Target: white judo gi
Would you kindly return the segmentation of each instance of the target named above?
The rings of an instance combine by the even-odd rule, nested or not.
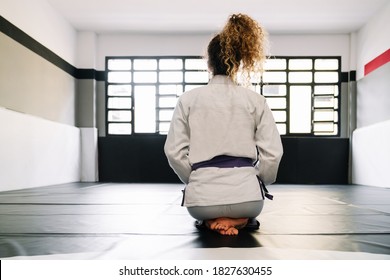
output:
[[[278,168],[283,152],[280,136],[271,111],[267,105],[264,97],[253,91],[237,85],[227,76],[219,75],[213,77],[207,85],[184,93],[179,99],[174,112],[164,149],[169,163],[182,182],[186,184],[184,207],[222,205],[262,200],[263,199],[257,176],[267,185],[275,181]],[[220,155],[250,158],[254,161],[259,160],[258,167],[221,168],[213,167],[200,168],[192,172],[192,164],[209,160]]]

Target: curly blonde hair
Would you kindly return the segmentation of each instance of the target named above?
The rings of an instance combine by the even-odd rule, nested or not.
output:
[[[243,14],[232,14],[229,18],[222,31],[211,40],[208,47],[208,62],[210,70],[216,75],[220,74],[229,76],[233,80],[237,82],[237,75],[240,71],[243,83],[249,84],[251,74],[260,75],[263,71],[263,64],[266,58],[267,38],[267,33],[256,21],[247,15]]]

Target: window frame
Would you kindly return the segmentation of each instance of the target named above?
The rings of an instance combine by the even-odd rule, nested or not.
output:
[[[341,62],[341,56],[272,56],[267,59],[286,59],[286,68],[283,70],[270,69],[265,72],[286,72],[286,83],[263,83],[263,79],[257,83],[251,84],[259,87],[258,93],[264,96],[263,89],[263,85],[286,85],[286,109],[274,109],[271,111],[282,111],[286,112],[286,118],[285,122],[277,122],[285,125],[286,129],[286,133],[280,135],[283,137],[340,137],[341,128],[341,111],[341,85],[342,81]],[[159,107],[159,84],[159,74],[160,72],[159,65],[159,59],[180,59],[184,62],[181,70],[172,70],[178,72],[183,72],[183,79],[181,83],[170,83],[182,86],[184,93],[186,85],[205,85],[208,83],[186,83],[184,78],[187,71],[192,72],[201,70],[196,70],[186,69],[184,64],[186,59],[205,59],[200,56],[107,56],[105,64],[105,127],[107,136],[130,137],[141,135],[165,135],[166,133],[159,131],[159,123],[170,123],[170,121],[161,121],[159,118],[159,111],[170,110],[174,108]],[[157,66],[156,70],[139,70],[144,72],[153,71],[157,73],[157,81],[153,83],[148,83],[144,85],[156,85],[156,100],[155,113],[156,120],[155,132],[145,133],[135,132],[135,120],[134,73],[138,70],[134,70],[134,60],[138,59],[153,59],[157,60]],[[337,132],[334,134],[315,134],[314,127],[314,123],[331,123],[332,121],[315,121],[314,117],[315,111],[315,99],[314,88],[319,85],[325,85],[337,86],[338,90],[337,95],[322,95],[327,97],[337,98],[337,108],[325,108],[337,113],[337,121],[333,119],[333,125],[337,127]],[[311,124],[310,133],[290,133],[290,110],[291,86],[306,86],[311,88]],[[108,90],[109,85],[118,85],[130,85],[132,90],[131,96],[125,96],[131,98],[131,109],[108,108],[109,95]],[[131,82],[127,83],[117,83],[109,82],[109,72],[114,71],[121,71],[119,70],[109,70],[108,64],[110,59],[130,59],[132,64],[131,67]],[[338,81],[330,83],[315,83],[315,72],[338,72]],[[131,134],[109,134],[109,123],[131,123]],[[115,111],[126,110],[131,112],[131,121],[127,122],[114,122],[109,120],[109,111]],[[315,70],[315,59],[330,59],[337,60],[338,69],[326,70]],[[289,81],[291,72],[311,72],[311,82],[305,83],[293,83]],[[289,69],[289,62],[294,59],[303,60],[307,59],[312,61],[312,65],[311,69]],[[266,99],[275,98],[271,96],[265,96]],[[207,72],[207,70],[202,70],[202,72]],[[165,72],[170,70],[162,70]],[[176,94],[176,98],[180,97]],[[118,98],[124,98],[123,96]]]
[[[277,72],[286,71],[286,83],[267,83],[267,85],[275,85],[286,84],[286,123],[286,133],[280,135],[283,137],[329,137],[340,137],[341,133],[341,85],[342,81],[341,60],[341,56],[272,56],[267,59],[286,59],[286,66],[285,70],[264,70],[267,72]],[[315,96],[314,91],[314,87],[317,85],[337,85],[338,89],[338,94],[333,96],[333,97],[337,96],[337,109],[333,110],[337,112],[337,122],[332,123],[337,125],[337,133],[325,135],[315,134],[314,127],[314,111],[315,113],[314,100]],[[311,86],[311,129],[310,133],[292,133],[289,131],[290,117],[290,101],[291,93],[290,95],[291,86]],[[338,79],[337,83],[315,83],[315,72],[338,72]],[[312,72],[312,81],[309,83],[293,83],[289,82],[289,77],[291,72]],[[321,59],[338,60],[338,69],[332,70],[315,70],[315,59]],[[308,59],[312,60],[312,68],[303,70],[291,70],[289,67],[289,61],[297,59],[302,60]],[[263,86],[266,84],[261,81],[260,94],[264,96],[263,91]],[[317,123],[321,123],[321,121],[317,121]],[[273,97],[266,97],[267,99]]]

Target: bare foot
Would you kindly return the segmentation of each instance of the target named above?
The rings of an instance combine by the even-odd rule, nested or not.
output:
[[[220,230],[219,233],[223,235],[238,235],[239,232],[237,228],[233,227],[230,228],[226,230]]]
[[[222,217],[217,219],[207,220],[206,222],[206,226],[210,229],[218,232],[223,235],[236,235],[238,234],[238,230],[242,228],[247,224],[248,220],[248,218],[232,218]]]
[[[210,229],[215,231],[226,230],[229,228],[227,227],[225,227],[217,222],[217,219],[213,219],[211,220],[207,220],[205,221],[206,227]]]
[[[223,217],[215,219],[216,229],[222,229],[226,230],[233,227],[239,229],[243,228],[247,223],[248,222],[248,218],[234,218]]]

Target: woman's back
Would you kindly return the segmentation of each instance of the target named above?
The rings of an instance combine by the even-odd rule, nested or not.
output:
[[[191,138],[190,143],[189,159],[191,164],[207,160],[219,155],[226,155],[256,159],[257,155],[256,151],[255,136],[256,127],[264,109],[265,100],[261,95],[242,87],[236,85],[226,76],[219,75],[212,78],[208,85],[186,93],[182,96],[180,101],[188,120]]]

